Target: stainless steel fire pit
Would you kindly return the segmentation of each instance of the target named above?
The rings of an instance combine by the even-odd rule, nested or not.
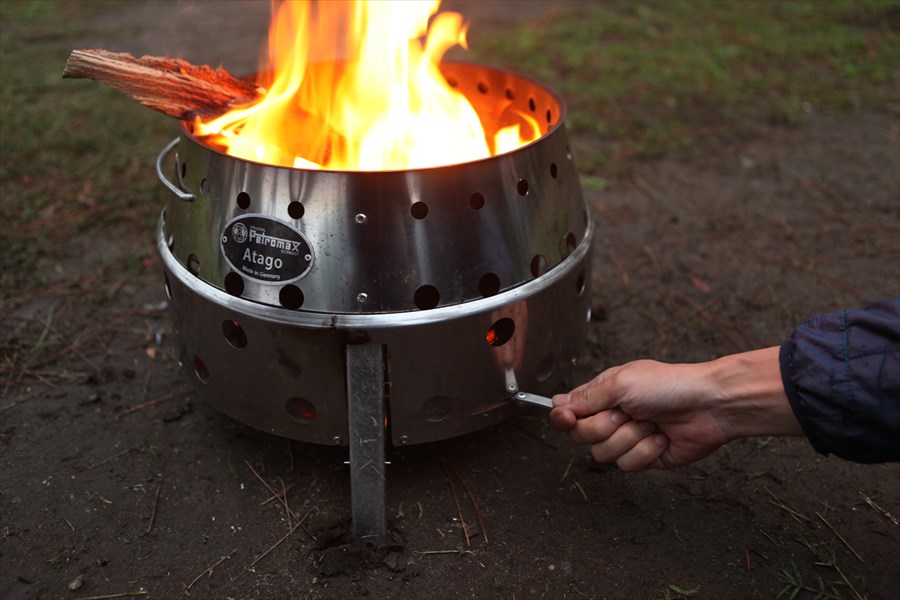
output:
[[[350,446],[352,464],[373,460],[382,474],[385,438],[397,445],[423,443],[468,433],[508,417],[522,409],[513,396],[518,389],[547,396],[558,388],[584,342],[588,317],[589,252],[594,225],[583,201],[564,126],[564,105],[553,93],[521,75],[470,64],[448,62],[441,67],[446,78],[469,98],[484,123],[500,122],[503,110],[520,110],[541,122],[543,136],[519,150],[482,160],[438,168],[384,172],[336,172],[269,166],[225,155],[194,137],[190,123],[182,123],[180,136],[163,150],[157,165],[160,177],[173,193],[159,221],[158,241],[184,368],[199,391],[224,413],[259,429],[306,442]],[[360,482],[351,463],[354,486],[354,522],[372,520],[357,514],[358,494],[370,494],[380,484]],[[162,162],[175,149],[175,184],[163,175]],[[383,539],[383,478],[381,482],[381,532],[361,533]]]

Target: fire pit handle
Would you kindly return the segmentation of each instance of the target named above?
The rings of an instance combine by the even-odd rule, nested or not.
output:
[[[516,401],[535,406],[538,406],[549,409],[553,409],[552,399],[546,397],[519,391],[512,396]]]
[[[165,159],[169,154],[180,142],[180,138],[176,138],[164,147],[158,156],[156,163],[156,169],[157,175],[161,182],[173,193],[180,199],[187,202],[192,202],[195,198],[193,193],[184,192],[170,181],[163,173],[162,164]]]
[[[512,395],[513,399],[519,402],[549,409],[553,408],[552,399],[543,396],[532,394],[519,390],[518,384],[516,380],[513,368],[505,368],[506,388],[507,392]]]

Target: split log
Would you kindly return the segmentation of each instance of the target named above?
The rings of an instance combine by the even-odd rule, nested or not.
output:
[[[207,65],[197,66],[178,58],[147,56],[136,58],[131,53],[119,53],[102,50],[73,50],[67,62],[63,74],[63,78],[86,78],[102,82],[131,96],[143,105],[175,118],[189,120],[196,116],[211,118],[225,113],[235,106],[253,103],[265,92],[254,83],[237,79],[220,66],[217,70]]]

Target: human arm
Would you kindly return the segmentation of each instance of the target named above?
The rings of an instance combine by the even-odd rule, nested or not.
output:
[[[728,356],[704,364],[669,365],[652,361],[638,361],[609,369],[590,382],[554,399],[557,406],[551,413],[551,426],[567,433],[574,444],[590,444],[594,458],[602,462],[616,462],[624,470],[670,468],[698,460],[732,439],[757,435],[806,435],[816,450],[859,462],[900,460],[900,298],[892,298],[861,308],[820,315],[798,326],[782,346]]]
[[[900,461],[900,297],[878,301],[863,308],[855,308],[816,316],[798,326],[781,348],[781,368],[786,391],[794,411],[813,447],[822,454],[832,454],[857,462]]]

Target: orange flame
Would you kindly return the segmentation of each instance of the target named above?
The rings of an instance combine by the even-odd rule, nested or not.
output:
[[[195,121],[195,133],[234,156],[268,164],[302,168],[369,171],[423,168],[471,161],[513,150],[541,136],[536,121],[522,114],[521,124],[486,133],[476,110],[463,94],[449,85],[439,69],[440,59],[454,45],[466,46],[466,26],[458,13],[436,13],[441,0],[396,2],[356,0],[312,2],[287,0],[280,4],[269,31],[268,62],[264,58],[259,85],[268,91],[258,103],[234,109],[210,122]]]

